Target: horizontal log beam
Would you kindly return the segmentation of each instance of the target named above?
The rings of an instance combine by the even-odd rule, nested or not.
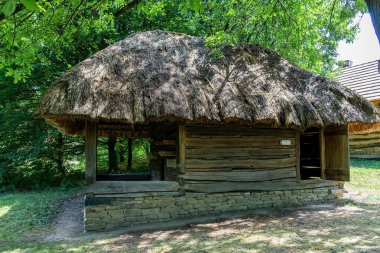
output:
[[[166,146],[164,145],[170,146],[174,146],[176,145],[176,141],[174,140],[163,140],[159,142],[155,142],[154,144],[158,146]]]
[[[210,160],[196,159],[186,159],[186,168],[192,169],[195,168],[201,169],[204,168],[243,168],[263,169],[280,168],[292,167],[296,165],[296,157],[288,157],[290,158],[272,159],[243,159],[239,160],[233,159]]]
[[[291,168],[278,169],[268,170],[248,170],[244,171],[240,170],[239,171],[221,172],[220,171],[214,172],[207,172],[209,171],[204,172],[200,171],[196,172],[188,171],[184,176],[180,176],[186,180],[192,180],[219,181],[252,182],[273,180],[287,178],[296,178],[296,171],[295,166]]]
[[[185,181],[185,190],[191,192],[197,192],[212,193],[225,192],[248,191],[262,191],[285,190],[291,190],[310,189],[314,188],[327,187],[338,186],[340,182],[334,181],[316,179],[302,180],[298,183],[297,183],[296,179],[281,179],[279,180],[268,181],[262,182],[214,182],[210,181],[206,182],[190,181]]]
[[[232,128],[231,126],[227,126],[209,127],[206,126],[202,127],[186,127],[187,131],[187,137],[204,136],[233,136],[237,137],[241,136],[280,136],[285,138],[288,137],[290,138],[295,136],[295,130],[291,129],[265,129],[245,127],[236,127]]]
[[[349,137],[350,141],[360,140],[375,139],[380,139],[380,132],[373,132],[375,133],[359,134],[351,134]]]
[[[175,192],[147,192],[131,193],[113,194],[95,194],[94,197],[102,197],[113,198],[117,198],[140,197],[146,197],[165,196],[179,196],[179,192],[177,191]]]
[[[186,138],[186,146],[189,148],[193,147],[208,148],[213,148],[228,147],[232,148],[263,147],[272,148],[274,147],[279,148],[283,148],[287,149],[295,146],[295,138],[281,138],[261,137],[253,138],[255,137],[239,138],[229,138],[220,137],[216,138],[208,138],[210,139],[202,138]],[[282,146],[280,142],[284,139],[290,140],[291,145]]]
[[[186,151],[187,158],[209,158],[232,157],[242,157],[263,156],[280,156],[295,155],[295,148],[280,149],[276,148],[236,148],[232,149],[229,147],[222,148],[188,148]]]
[[[89,193],[100,194],[115,194],[127,193],[150,192],[173,192],[178,191],[178,182],[174,181],[98,181],[93,184],[87,187],[86,187],[85,191]]]
[[[176,151],[158,151],[158,155],[162,157],[176,157]]]

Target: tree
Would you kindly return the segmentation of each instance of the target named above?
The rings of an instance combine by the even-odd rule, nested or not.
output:
[[[368,10],[371,16],[372,22],[380,45],[380,0],[365,0],[368,7]]]
[[[127,3],[123,0],[113,1],[78,0],[66,1],[62,0],[50,1],[39,1],[41,7],[45,12],[41,10],[32,11],[16,6],[13,14],[3,18],[1,29],[2,39],[0,53],[0,68],[6,69],[6,74],[13,77],[15,81],[22,81],[33,72],[33,64],[37,61],[43,61],[49,65],[49,59],[41,55],[41,50],[50,50],[49,54],[62,56],[62,48],[69,47],[76,42],[74,35],[79,32],[84,36],[88,36],[93,32],[107,32],[111,38],[104,42],[108,44],[124,37],[132,32],[158,28],[207,37],[207,41],[210,46],[217,47],[218,45],[244,43],[260,44],[278,52],[300,66],[315,72],[324,73],[331,71],[335,63],[337,43],[341,40],[352,41],[357,31],[357,26],[353,22],[355,15],[365,10],[366,6],[363,0],[288,1],[276,0],[257,1],[247,0],[215,0],[202,2],[198,1],[163,0],[159,1],[148,0],[144,1],[135,0]],[[2,0],[6,2],[15,0]]]
[[[117,138],[113,136],[109,136],[111,137],[108,137],[108,165],[108,173],[112,173],[117,171],[118,170],[118,166],[117,153],[116,148]]]
[[[133,151],[133,140],[130,136],[130,138],[128,138],[128,160],[127,169],[129,172],[132,168]]]

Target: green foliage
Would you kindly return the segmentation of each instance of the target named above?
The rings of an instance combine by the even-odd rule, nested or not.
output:
[[[128,168],[128,138],[117,138],[116,151],[118,166],[117,171],[112,171],[112,174],[126,174],[131,173],[146,174],[150,173],[149,167],[150,157],[150,143],[148,139],[142,138],[132,138],[132,164],[131,168]],[[99,137],[97,143],[97,174],[109,174],[109,161],[108,154],[107,137]]]
[[[27,9],[30,11],[35,11],[41,9],[41,7],[37,4],[35,0],[21,0],[21,2],[25,7]]]
[[[47,12],[30,12],[34,1],[29,0],[27,6],[31,6],[14,14],[14,18],[7,18],[1,22],[0,30],[2,35],[0,54],[0,69],[4,69],[7,75],[13,77],[15,82],[26,81],[26,77],[31,75],[36,62],[51,63],[49,56],[63,57],[64,48],[71,47],[75,42],[78,34],[90,44],[93,32],[98,35],[98,39],[104,39],[98,34],[104,32],[111,36],[104,41],[107,45],[133,32],[160,28],[173,31],[183,32],[206,37],[209,45],[214,46],[229,44],[248,43],[259,44],[277,51],[295,63],[309,70],[320,73],[328,73],[335,65],[336,50],[339,40],[352,41],[358,29],[357,25],[352,22],[357,13],[365,11],[366,7],[364,0],[285,1],[277,0],[273,1],[233,0],[235,1],[165,0],[156,1],[150,0],[142,1],[138,6],[120,17],[114,14],[126,4],[124,0],[98,2],[77,0],[67,1],[60,0],[54,1],[41,1],[40,6]],[[13,0],[5,1],[8,12],[12,12]],[[48,54],[42,54],[44,50],[49,50]],[[118,29],[122,27],[128,29]]]
[[[16,10],[17,5],[19,1],[17,0],[6,0],[4,4],[3,2],[3,8],[2,10],[5,16],[9,16],[13,14]],[[21,0],[22,5],[29,11],[35,11],[40,10],[45,11],[45,9],[40,6],[35,0]]]
[[[12,14],[15,10],[16,9],[16,5],[17,1],[15,0],[10,0],[5,3],[3,8],[3,12],[5,16],[9,16],[12,15]]]

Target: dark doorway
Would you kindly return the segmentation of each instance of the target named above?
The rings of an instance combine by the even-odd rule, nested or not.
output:
[[[301,179],[321,178],[321,162],[320,149],[320,145],[319,128],[307,128],[300,136],[300,171]]]

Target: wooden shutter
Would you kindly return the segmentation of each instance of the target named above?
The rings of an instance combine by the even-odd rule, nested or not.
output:
[[[348,130],[348,126],[347,125],[343,126],[334,126],[326,127],[324,132],[325,138],[325,178],[329,180],[344,181],[349,181],[350,178],[349,173],[350,166],[349,163],[349,147]]]

